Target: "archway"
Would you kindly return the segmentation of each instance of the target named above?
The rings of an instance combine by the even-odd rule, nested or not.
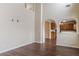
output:
[[[45,45],[51,46],[52,45],[52,46],[56,46],[56,42],[57,34],[57,29],[56,22],[54,20],[50,19],[50,20],[45,21]],[[51,45],[50,45],[50,44],[51,44]]]

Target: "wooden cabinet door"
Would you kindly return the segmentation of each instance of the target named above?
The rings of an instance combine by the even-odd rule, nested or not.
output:
[[[51,33],[51,39],[56,39],[57,35],[57,33],[53,31]]]

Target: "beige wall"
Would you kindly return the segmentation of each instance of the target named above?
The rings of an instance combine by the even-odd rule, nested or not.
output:
[[[36,3],[35,6],[35,40],[36,42],[40,42],[41,38],[41,4],[40,3]]]
[[[19,47],[30,43],[33,43],[35,38],[34,37],[34,33],[35,35],[34,30],[34,22],[35,24],[34,20],[35,22],[34,17],[35,16],[34,12],[27,10],[27,7],[26,9],[24,3],[9,3],[11,4],[7,3],[0,3],[0,53],[4,51],[5,51]],[[18,18],[19,22],[17,24],[17,20]],[[13,18],[13,22],[12,20]]]

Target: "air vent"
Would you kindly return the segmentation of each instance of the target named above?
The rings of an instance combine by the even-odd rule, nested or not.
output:
[[[69,4],[67,5],[66,6],[66,7],[70,7],[72,5]]]

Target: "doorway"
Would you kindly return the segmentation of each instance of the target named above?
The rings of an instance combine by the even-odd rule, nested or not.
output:
[[[56,46],[56,42],[57,34],[56,25],[55,21],[51,20],[52,21],[45,21],[45,45],[52,46],[53,45],[54,46]],[[51,44],[51,45],[50,45],[50,44]]]

